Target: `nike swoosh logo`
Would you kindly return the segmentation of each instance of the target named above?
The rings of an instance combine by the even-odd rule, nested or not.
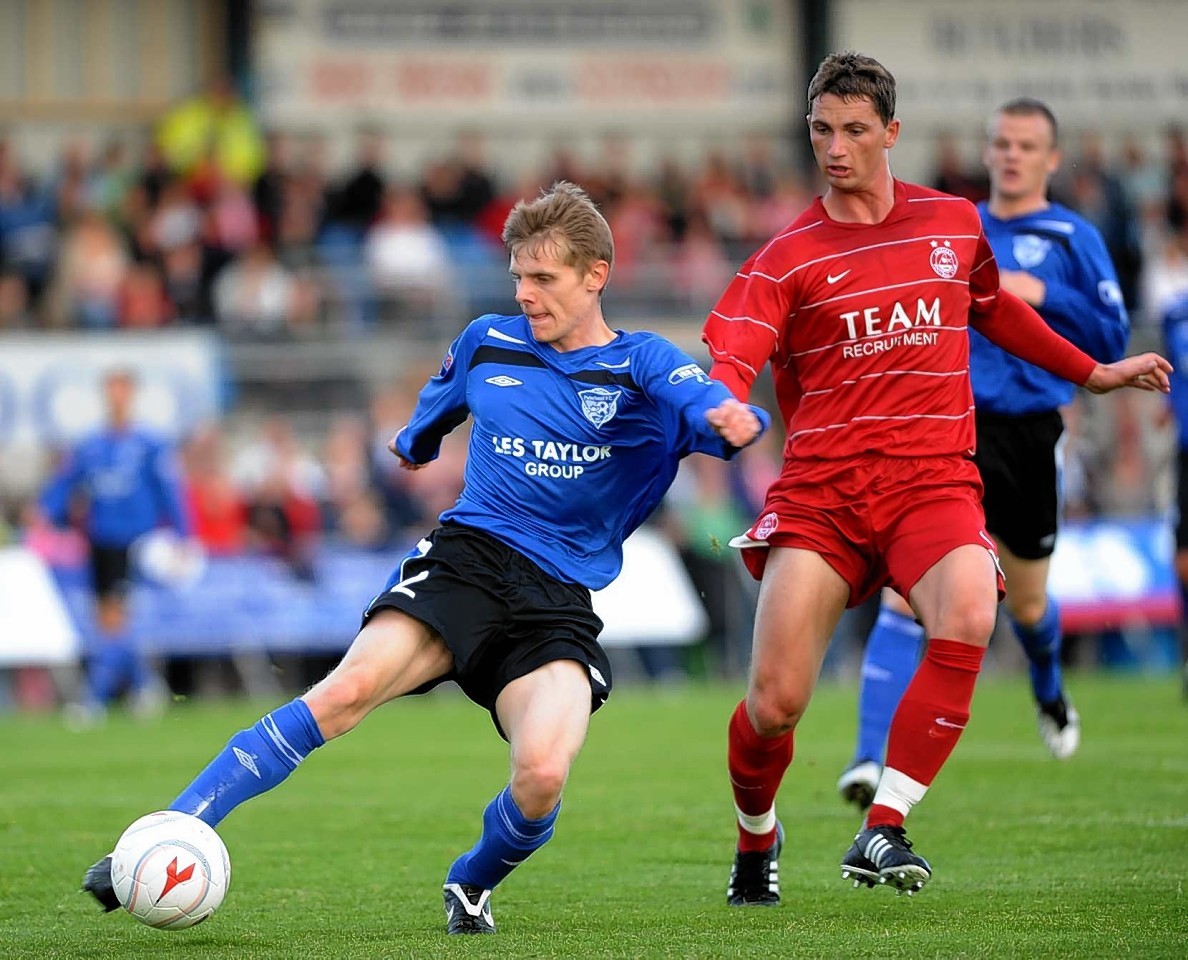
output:
[[[629,366],[631,362],[631,358],[629,356],[627,359],[619,363],[613,364],[599,361],[595,361],[596,365],[602,366],[607,369],[617,369]]]
[[[850,273],[852,268],[844,271],[836,275],[828,274],[826,278],[828,284],[832,285],[838,282]]]
[[[962,730],[964,729],[964,725],[953,723],[941,717],[937,717],[934,721],[936,725],[953,729]]]

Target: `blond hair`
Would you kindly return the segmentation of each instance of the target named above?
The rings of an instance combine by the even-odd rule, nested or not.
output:
[[[502,232],[502,239],[513,256],[523,250],[533,255],[552,247],[562,262],[583,272],[600,259],[613,266],[614,246],[609,225],[587,193],[575,184],[563,180],[558,181],[532,201],[519,201],[508,216]]]

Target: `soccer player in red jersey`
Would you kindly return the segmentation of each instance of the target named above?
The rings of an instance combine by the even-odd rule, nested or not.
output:
[[[884,772],[865,823],[842,862],[842,877],[872,886],[879,881],[913,893],[931,878],[930,864],[912,851],[902,825],[960,738],[1003,586],[992,539],[985,532],[979,473],[970,458],[975,442],[967,325],[1007,351],[1098,394],[1124,386],[1167,391],[1170,363],[1152,353],[1100,365],[1050,329],[1025,302],[1000,288],[997,268],[974,206],[968,201],[898,180],[891,173],[888,156],[900,133],[893,76],[876,60],[850,52],[826,57],[808,86],[808,124],[814,155],[829,187],[803,214],[746,260],[706,322],[703,336],[714,360],[712,374],[745,400],[762,364],[770,363],[787,435],[783,468],[757,521],[739,542],[748,568],[761,581],[748,691],[729,723],[728,761],[740,836],[726,898],[732,906],[779,903],[777,859],[784,839],[773,801],[793,752],[793,731],[808,704],[828,643],[842,612],[887,584],[909,599],[928,636],[927,650],[890,727]]]

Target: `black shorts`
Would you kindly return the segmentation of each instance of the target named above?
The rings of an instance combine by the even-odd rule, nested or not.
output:
[[[92,543],[90,547],[90,559],[93,587],[96,596],[101,599],[122,596],[127,592],[130,570],[129,548],[103,546]]]
[[[1188,550],[1188,450],[1182,449],[1178,452],[1177,497],[1177,508],[1178,512],[1175,527],[1175,541],[1177,551]]]
[[[395,608],[425,623],[440,635],[455,659],[452,672],[411,692],[423,694],[445,680],[455,680],[470,699],[489,710],[500,734],[504,735],[494,709],[497,696],[509,683],[552,661],[571,659],[586,665],[591,681],[591,712],[597,710],[608,698],[612,682],[609,661],[597,638],[604,624],[593,611],[589,589],[551,577],[529,558],[482,531],[449,522],[433,531],[394,571],[383,592],[371,602],[363,616],[364,624],[378,609]]]
[[[977,446],[974,460],[982,477],[984,488],[983,501],[987,530],[1001,541],[1019,559],[1036,560],[1048,557],[1054,552],[1059,516],[1059,487],[1057,445],[1063,430],[1063,421],[1058,411],[1018,416],[1005,416],[975,411]]]

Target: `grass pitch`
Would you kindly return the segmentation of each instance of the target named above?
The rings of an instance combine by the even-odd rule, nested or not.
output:
[[[851,747],[856,692],[849,686],[822,686],[799,733],[797,755],[778,800],[788,839],[781,862],[783,906],[733,911],[723,904],[734,833],[724,766],[725,729],[739,686],[620,690],[594,719],[588,744],[574,769],[555,839],[501,885],[493,901],[499,934],[486,938],[445,938],[439,890],[448,863],[475,840],[481,809],[506,780],[506,752],[483,711],[446,692],[387,706],[346,738],[313,755],[286,785],[240,808],[220,827],[234,864],[231,891],[217,916],[191,931],[162,932],[143,927],[121,912],[104,917],[78,887],[82,873],[135,817],[165,805],[236,729],[254,721],[270,704],[182,704],[155,725],[118,717],[92,732],[70,733],[51,717],[0,717],[0,958],[644,957],[1183,958],[1188,950],[1188,711],[1173,679],[1073,676],[1070,686],[1085,723],[1082,752],[1070,762],[1049,761],[1035,732],[1025,680],[984,678],[970,728],[930,795],[909,820],[910,834],[936,871],[929,887],[912,899],[885,888],[853,890],[840,879],[838,862],[858,823],[832,789]]]

